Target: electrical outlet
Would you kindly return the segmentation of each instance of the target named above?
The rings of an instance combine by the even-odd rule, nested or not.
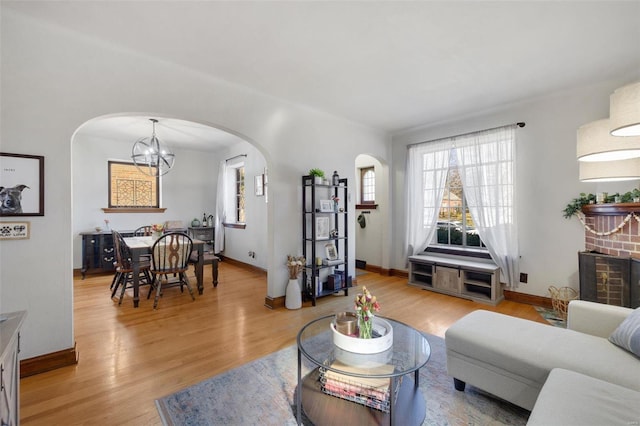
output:
[[[528,274],[526,273],[520,273],[520,280],[518,280],[522,283],[527,283],[528,281]]]

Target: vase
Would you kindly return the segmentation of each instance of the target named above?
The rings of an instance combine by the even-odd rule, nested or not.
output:
[[[285,305],[287,309],[298,309],[302,307],[301,293],[301,289],[297,278],[293,279],[289,279],[286,289]]]
[[[152,239],[155,241],[159,239],[162,235],[162,232],[157,231],[153,231],[155,232],[152,232]]]
[[[364,339],[372,339],[373,321],[373,314],[370,313],[367,315],[359,311],[358,316],[358,320],[359,338]]]

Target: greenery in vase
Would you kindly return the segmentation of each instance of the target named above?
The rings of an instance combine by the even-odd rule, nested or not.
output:
[[[325,175],[323,170],[317,168],[313,168],[309,170],[309,175],[316,177],[324,178]]]
[[[374,310],[376,312],[380,311],[380,306],[375,296],[374,296],[363,286],[362,293],[357,294],[355,298],[355,305],[356,315],[358,319],[359,337],[365,339],[370,339],[372,338]]]

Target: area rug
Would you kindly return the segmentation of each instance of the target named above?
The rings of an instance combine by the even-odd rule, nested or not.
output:
[[[297,382],[297,351],[294,345],[206,380],[176,393],[155,401],[164,425],[170,426],[187,425],[296,425],[296,408],[294,394]],[[444,339],[430,335],[426,335],[431,347],[430,361],[420,370],[420,388],[425,398],[427,411],[423,425],[525,425],[529,415],[528,411],[494,397],[468,385],[464,393],[454,390],[452,378],[447,375]],[[303,365],[303,374],[312,368],[306,361]],[[311,425],[305,417],[302,424]]]
[[[542,307],[534,306],[535,310],[550,324],[558,327],[566,328],[566,321],[558,315],[556,311],[552,309]]]

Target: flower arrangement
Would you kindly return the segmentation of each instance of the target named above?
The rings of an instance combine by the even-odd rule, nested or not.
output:
[[[297,279],[305,264],[305,257],[301,256],[296,257],[294,256],[288,255],[286,264],[288,269],[289,275],[289,279]]]
[[[358,317],[359,337],[365,339],[372,339],[373,311],[378,312],[380,309],[380,305],[375,297],[363,285],[362,293],[357,294],[355,298],[355,304],[356,316]]]
[[[151,227],[152,232],[156,233],[160,233],[163,232],[164,228],[164,224],[160,223],[156,224],[152,224]]]

